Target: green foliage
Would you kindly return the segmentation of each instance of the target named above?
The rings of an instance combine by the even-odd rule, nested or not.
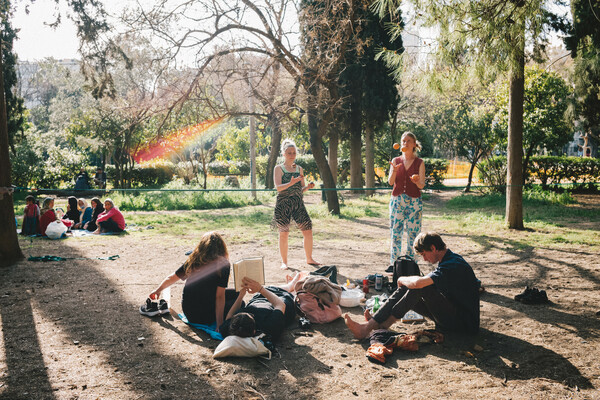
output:
[[[224,129],[224,133],[218,138],[215,157],[217,161],[244,161],[249,159],[250,155],[250,144],[249,125],[238,129],[234,124],[230,124]],[[262,125],[258,124],[258,130],[256,128],[257,154],[266,154],[270,143],[270,137],[266,135]]]
[[[423,161],[425,164],[425,170],[426,180],[428,184],[434,186],[438,186],[442,184],[443,180],[448,168],[449,164],[447,160],[443,159],[424,158]]]
[[[525,72],[525,95],[523,121],[523,142],[526,160],[537,151],[544,149],[551,151],[558,151],[572,138],[571,125],[565,118],[568,101],[571,91],[564,80],[556,73],[543,70],[538,67],[526,67]],[[505,84],[498,97],[500,108],[499,119],[504,131],[508,131],[508,86]]]
[[[536,156],[531,158],[529,165],[530,183],[539,181],[544,188],[552,184],[572,183],[577,187],[587,186],[591,187],[600,180],[600,160],[596,159],[588,158],[557,156]],[[480,163],[478,168],[480,181],[488,186],[492,186],[494,191],[503,192],[506,184],[506,157],[500,156],[491,158]]]
[[[479,181],[488,186],[487,190],[500,193],[504,193],[506,184],[507,170],[506,164],[507,160],[505,156],[497,156],[486,159],[478,164],[478,171]]]
[[[175,174],[176,166],[167,160],[147,165],[136,165],[131,169],[130,174],[131,186],[135,188],[155,188],[166,184],[172,180]],[[114,165],[105,165],[105,171],[107,175],[107,180],[112,183],[112,187],[118,187],[117,183],[118,181],[117,170]]]
[[[237,192],[217,191],[207,192],[201,191],[195,192],[186,190],[197,190],[203,187],[187,185],[180,179],[167,184],[163,189],[172,189],[181,191],[150,192],[142,192],[128,191],[111,193],[112,198],[122,211],[146,211],[169,210],[193,210],[227,208],[239,207],[268,201],[272,198],[273,194],[269,192],[259,192],[259,200],[255,201],[249,192]],[[209,189],[222,189],[226,188],[224,180],[210,180]],[[248,188],[249,180],[241,180],[242,187]]]

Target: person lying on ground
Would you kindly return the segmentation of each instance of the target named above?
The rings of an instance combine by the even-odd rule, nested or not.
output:
[[[98,215],[96,220],[97,228],[93,233],[95,234],[115,232],[123,232],[126,226],[123,214],[121,213],[110,198],[104,199],[104,211]]]
[[[140,314],[148,316],[154,316],[160,314],[165,314],[169,312],[168,306],[164,299],[157,303],[153,300],[159,298],[162,291],[181,280],[185,281],[182,298],[182,310],[189,322],[208,325],[215,323],[217,328],[222,324],[226,316],[238,297],[238,293],[232,289],[227,289],[230,273],[230,262],[227,247],[221,235],[216,232],[208,232],[203,235],[198,245],[182,266],[164,279],[160,285],[151,293],[145,304],[140,307]]]
[[[437,269],[425,276],[405,276],[398,278],[398,288],[382,306],[379,310],[372,315],[367,311],[365,313],[366,323],[360,323],[353,321],[347,313],[344,321],[356,339],[361,339],[367,337],[373,329],[387,329],[407,312],[413,310],[434,321],[436,325],[436,330],[443,332],[453,331],[467,333],[478,333],[480,320],[479,307],[479,283],[471,267],[461,256],[450,251],[438,233],[420,233],[415,240],[414,249],[427,261],[433,264],[439,263]]]
[[[90,221],[84,224],[83,228],[89,231],[94,231],[99,228],[96,223],[97,222],[97,218],[100,214],[104,212],[104,207],[102,203],[97,197],[91,199],[91,206],[93,211],[91,217]]]
[[[298,273],[291,282],[282,287],[270,286],[263,286],[256,281],[246,277],[242,280],[243,286],[234,304],[227,314],[226,321],[220,326],[219,330],[224,337],[231,335],[242,337],[250,337],[255,336],[260,332],[268,334],[273,341],[277,341],[285,328],[295,320],[295,311],[294,298],[291,292],[300,275]],[[243,307],[243,299],[246,293],[256,293],[247,305]]]

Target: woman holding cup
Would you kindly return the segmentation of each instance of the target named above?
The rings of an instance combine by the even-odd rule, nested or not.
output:
[[[402,155],[393,159],[390,163],[388,182],[393,188],[390,204],[390,217],[391,247],[390,264],[393,264],[396,259],[401,256],[403,234],[405,227],[407,234],[407,255],[414,258],[413,243],[421,228],[422,222],[422,207],[421,190],[425,185],[425,166],[423,160],[417,157],[417,151],[422,148],[420,143],[412,132],[405,132],[401,139],[401,147]]]

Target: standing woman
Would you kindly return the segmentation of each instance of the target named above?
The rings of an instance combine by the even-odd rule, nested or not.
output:
[[[405,132],[401,139],[401,147],[402,155],[392,160],[389,174],[388,183],[393,186],[392,196],[390,202],[391,255],[390,260],[391,265],[401,254],[403,233],[405,226],[408,238],[406,254],[414,258],[413,242],[421,229],[422,221],[422,207],[421,190],[425,185],[425,166],[423,160],[417,157],[416,152],[421,149],[421,145],[412,132]]]
[[[306,185],[304,180],[303,169],[295,163],[297,152],[296,144],[291,139],[285,139],[281,146],[281,151],[284,158],[283,164],[279,165],[274,168],[274,185],[278,192],[274,214],[273,224],[278,228],[279,234],[279,248],[282,261],[281,269],[288,269],[288,246],[289,230],[292,218],[298,227],[302,232],[304,238],[303,242],[307,263],[310,265],[321,265],[312,258],[313,243],[312,226],[312,222],[308,214],[303,201],[303,193],[315,186],[313,182]]]

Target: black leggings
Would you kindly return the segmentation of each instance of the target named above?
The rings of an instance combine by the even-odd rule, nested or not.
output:
[[[214,303],[200,307],[195,304],[191,304],[187,303],[182,303],[183,311],[189,322],[205,324],[209,325],[215,322],[215,308]],[[237,292],[233,289],[225,289],[225,303],[223,317],[224,320],[237,299],[239,292]],[[246,304],[242,301],[242,307]]]
[[[123,230],[118,225],[112,218],[107,219],[109,220],[102,221],[98,223],[102,231],[107,232],[122,232]]]
[[[399,319],[403,317],[409,310],[413,310],[422,315],[434,321],[436,325],[436,329],[443,331],[464,331],[468,328],[461,321],[457,308],[433,285],[430,285],[420,289],[408,289],[403,286],[397,289],[373,316],[374,320],[380,324],[384,322],[391,316]]]

